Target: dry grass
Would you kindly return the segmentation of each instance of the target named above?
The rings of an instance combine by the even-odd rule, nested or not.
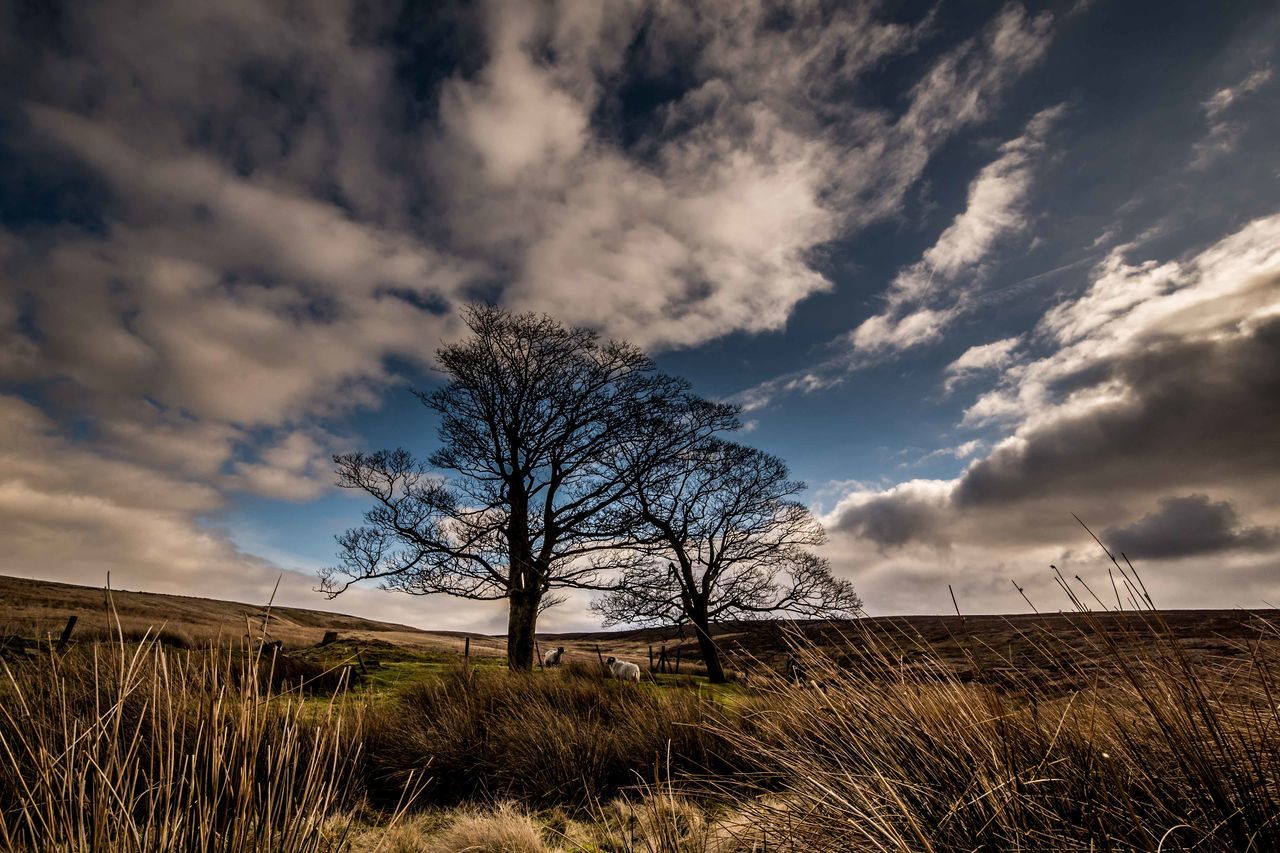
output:
[[[468,805],[442,813],[432,812],[408,818],[389,830],[373,829],[362,831],[353,836],[350,848],[358,853],[366,851],[382,853],[457,853],[462,850],[478,853],[553,853],[561,848],[545,838],[550,834],[531,813],[516,804],[504,802],[482,809]]]
[[[341,701],[308,704],[297,694],[278,695],[258,673],[263,661],[215,646],[199,652],[174,652],[152,641],[95,646],[61,658],[53,655],[13,670],[6,666],[0,696],[0,848],[16,850],[126,851],[247,850],[310,851],[340,848],[344,823],[332,817],[349,809],[361,742],[359,714]]]
[[[563,805],[580,807],[611,796],[660,771],[716,773],[729,769],[734,742],[719,735],[710,723],[722,713],[715,702],[693,691],[605,680],[583,668],[522,675],[499,671],[468,671],[458,667],[438,678],[409,686],[393,702],[382,705],[370,719],[367,746],[367,782],[371,798],[384,802],[399,794],[410,774],[428,767],[432,778],[419,801],[438,805],[478,799],[515,799],[536,807]]]
[[[1029,849],[1033,850],[1280,850],[1280,713],[1275,672],[1280,631],[1270,619],[1236,613],[1216,636],[1188,637],[1159,612],[1088,613],[1077,598],[1077,614],[1009,623],[992,643],[966,619],[941,624],[955,629],[936,644],[914,624],[894,631],[884,621],[824,628],[823,646],[797,637],[792,651],[823,689],[790,686],[776,678],[753,679],[751,687],[712,691],[670,679],[639,685],[601,679],[593,651],[556,670],[525,675],[459,666],[375,697],[314,696],[316,662],[302,656],[299,672],[272,675],[272,662],[225,646],[180,649],[176,640],[88,645],[7,668],[0,689],[0,847],[21,850],[473,850],[735,853],[739,851]],[[393,818],[406,803],[417,812],[400,825]]]
[[[1123,638],[1092,624],[1085,654],[1045,637],[1038,641],[1074,679],[1092,678],[1092,685],[1046,702],[1033,681],[1020,686],[1005,673],[1001,686],[961,680],[942,668],[929,680],[912,675],[842,669],[818,652],[799,652],[811,671],[826,673],[826,691],[783,687],[755,701],[735,730],[764,790],[786,792],[783,799],[738,797],[758,827],[772,827],[787,840],[782,849],[950,850],[973,849],[1280,850],[1280,728],[1273,663],[1256,642],[1246,665],[1230,668],[1194,661],[1151,612],[1144,636]],[[1259,636],[1274,635],[1275,627],[1260,622]]]
[[[0,576],[0,636],[15,635],[36,639],[57,638],[70,614],[79,617],[73,640],[80,643],[107,642],[116,639],[121,629],[127,639],[137,640],[149,633],[181,647],[203,646],[211,642],[237,642],[245,637],[247,620],[254,636],[260,636],[269,609],[267,635],[292,649],[316,645],[328,630],[339,630],[343,636],[387,641],[417,651],[456,653],[463,649],[463,635],[449,632],[433,632],[339,613],[155,593],[120,591],[53,582]],[[500,638],[472,637],[472,655],[500,656],[506,647]]]

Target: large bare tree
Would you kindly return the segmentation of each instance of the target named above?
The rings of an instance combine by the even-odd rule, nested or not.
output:
[[[357,581],[378,580],[386,587],[417,594],[446,594],[469,599],[509,601],[508,660],[512,669],[529,669],[533,664],[535,628],[540,611],[557,602],[556,589],[602,589],[601,578],[633,564],[634,557],[621,547],[640,544],[633,505],[622,499],[641,469],[668,454],[679,454],[720,422],[733,422],[733,409],[696,400],[683,380],[660,373],[640,349],[624,342],[602,342],[593,331],[567,327],[544,315],[515,314],[493,307],[472,305],[464,313],[471,335],[436,353],[448,384],[419,398],[440,416],[439,448],[423,463],[403,449],[335,456],[339,486],[366,491],[374,500],[363,525],[339,536],[339,564],[322,572],[322,587],[333,597]],[[655,413],[671,410],[687,414],[658,441],[636,439]]]
[[[793,499],[805,486],[790,477],[785,463],[774,455],[713,437],[656,464],[634,469],[628,502],[648,530],[633,546],[645,559],[624,568],[619,583],[592,604],[607,624],[692,624],[711,680],[721,682],[726,677],[711,631],[712,622],[784,613],[819,618],[853,616],[862,605],[850,582],[833,576],[827,563],[807,549],[822,543],[824,532],[807,508]]]

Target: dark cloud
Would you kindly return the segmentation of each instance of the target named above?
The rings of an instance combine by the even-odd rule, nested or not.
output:
[[[1160,500],[1158,510],[1127,526],[1107,530],[1102,538],[1113,551],[1132,558],[1170,558],[1207,554],[1240,549],[1260,550],[1274,546],[1280,539],[1278,531],[1242,525],[1235,508],[1227,501],[1212,501],[1203,493],[1181,497],[1167,497]]]
[[[922,495],[907,493],[876,496],[840,514],[831,526],[834,532],[847,534],[868,540],[886,548],[898,547],[910,543],[937,541],[937,530],[944,507]]]
[[[1154,558],[1226,550],[1263,550],[1277,544],[1262,528],[1241,526],[1237,507],[1272,518],[1280,509],[1274,486],[1280,476],[1280,313],[1280,218],[1257,219],[1184,262],[1127,264],[1120,253],[1098,266],[1088,291],[1049,310],[1035,333],[1046,353],[1036,360],[1007,366],[1002,380],[967,410],[970,423],[1003,424],[1010,434],[953,481],[911,481],[883,490],[861,488],[844,499],[826,520],[835,533],[880,549],[987,548],[993,555],[1034,548],[1073,546],[1081,534],[1071,513],[1103,523],[1138,555]],[[1157,501],[1173,492],[1194,495],[1161,505],[1160,513],[1143,517]]]
[[[1115,387],[1115,400],[1024,431],[1020,441],[1002,447],[967,471],[958,485],[954,500],[958,509],[1006,504],[1042,495],[1077,496],[1083,503],[1093,494],[1271,479],[1280,476],[1280,345],[1280,316],[1261,321],[1249,334],[1213,341],[1167,339],[1136,342],[1135,349],[1096,369],[1090,383],[1078,382],[1075,392]]]

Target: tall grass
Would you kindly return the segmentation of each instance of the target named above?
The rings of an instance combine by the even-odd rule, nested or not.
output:
[[[258,670],[271,665],[254,654],[215,645],[201,651],[172,651],[150,639],[136,646],[123,642],[91,646],[5,671],[0,696],[0,848],[18,850],[128,851],[249,850],[311,851],[340,848],[361,746],[360,717],[346,702],[306,700],[296,691],[278,694]]]
[[[826,690],[780,687],[757,700],[733,729],[763,788],[784,793],[741,799],[758,829],[771,829],[776,849],[942,850],[963,849],[1280,850],[1280,722],[1272,660],[1265,643],[1254,643],[1243,662],[1229,669],[1209,661],[1193,662],[1154,611],[1120,625],[1088,612],[1080,623],[1084,652],[1052,635],[1030,638],[1059,670],[1071,672],[1083,687],[1058,698],[1045,698],[1032,674],[976,672],[964,680],[945,667],[927,665],[909,672],[888,662],[902,659],[892,650],[860,657],[864,665],[849,669],[814,649],[797,650],[810,671],[826,673]],[[850,638],[853,645],[876,643],[873,637]],[[1274,633],[1274,626],[1261,622],[1261,633]]]
[[[667,690],[563,672],[523,674],[457,668],[438,678],[409,686],[392,702],[379,707],[369,720],[367,748],[367,784],[371,798],[384,802],[399,796],[411,773],[432,777],[419,798],[421,803],[446,804],[479,799],[514,799],[536,807],[566,805],[581,808],[653,776],[655,770],[713,775],[730,769],[734,743],[710,723],[723,713],[716,703],[692,690]]]
[[[1150,606],[1124,614],[1090,611],[1076,598],[1077,616],[1031,628],[995,649],[960,629],[947,643],[968,653],[963,665],[947,662],[906,629],[897,640],[853,622],[842,641],[796,647],[795,654],[821,690],[764,678],[728,691],[605,681],[592,665],[528,674],[459,667],[368,699],[313,692],[331,672],[284,668],[257,649],[176,649],[149,640],[83,647],[4,670],[0,691],[0,850],[372,850],[382,837],[394,849],[444,849],[463,843],[533,850],[715,851],[754,850],[1280,850],[1280,688],[1274,676],[1280,629],[1263,619],[1229,659],[1192,653]],[[381,829],[407,802],[428,811],[389,833]],[[357,843],[349,831],[356,814],[363,816]]]

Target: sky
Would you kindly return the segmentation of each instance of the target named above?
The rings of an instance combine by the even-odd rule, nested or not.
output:
[[[1158,606],[1257,607],[1280,604],[1280,13],[1272,2],[850,3],[651,0],[455,3],[98,0],[0,4],[0,574],[265,602],[279,579],[278,603],[338,610],[431,628],[503,631],[502,605],[356,589],[326,602],[314,573],[335,558],[334,535],[359,522],[364,501],[333,486],[332,453],[400,446],[425,454],[436,446],[436,422],[409,392],[437,386],[433,351],[461,335],[458,308],[471,300],[538,312],[635,342],[706,396],[744,406],[742,441],[782,456],[809,486],[804,497],[829,532],[822,552],[878,615],[951,612],[1015,612],[1067,608],[1050,566],[1108,590],[1106,557],[1074,516],[1135,563]],[[542,615],[542,630],[593,628],[584,593]]]

